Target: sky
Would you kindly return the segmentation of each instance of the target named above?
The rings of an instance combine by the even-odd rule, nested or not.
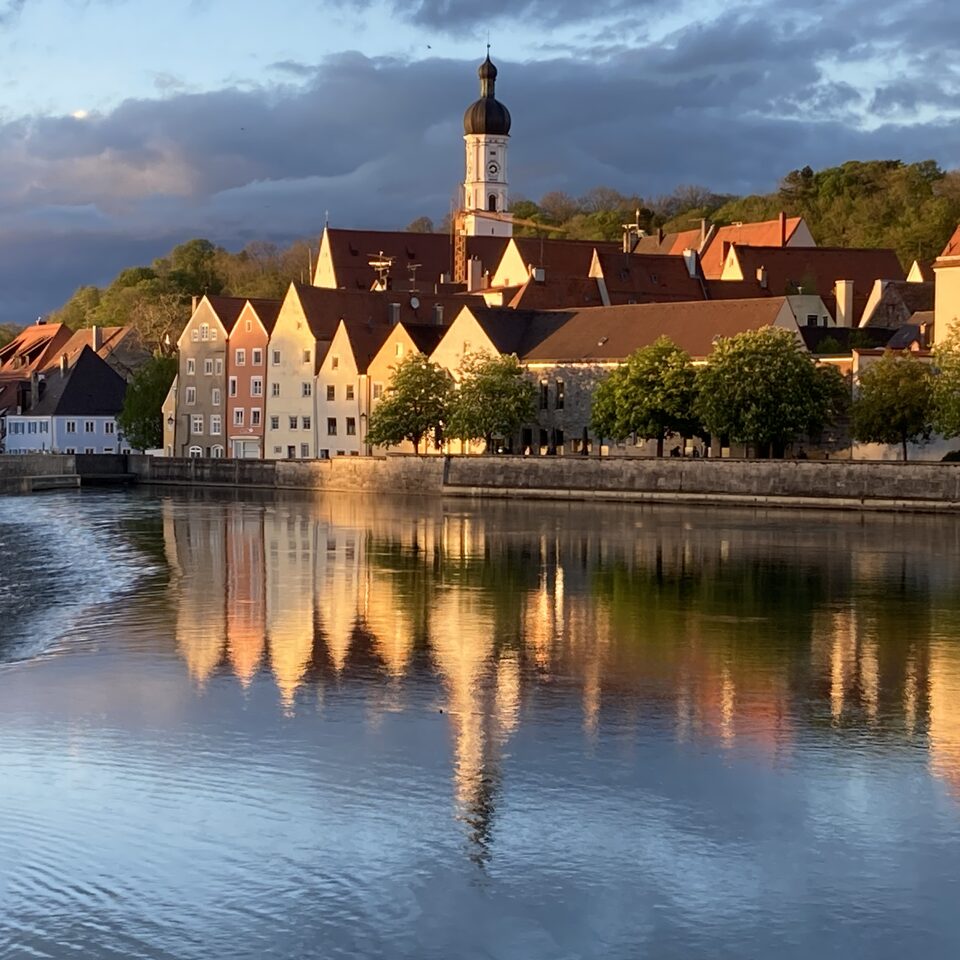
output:
[[[599,184],[652,198],[689,183],[733,193],[770,191],[791,168],[828,166],[850,159],[935,159],[946,169],[960,168],[960,5],[948,0],[531,0],[202,0],[0,0],[0,322],[27,323],[60,305],[81,283],[106,283],[123,267],[149,262],[178,242],[201,235],[234,250],[251,241],[318,237],[327,219],[333,226],[398,229],[420,215],[443,218],[463,176],[462,113],[479,92],[476,70],[489,42],[499,73],[497,94],[513,114],[509,166],[511,194],[535,198],[552,189],[580,194]]]

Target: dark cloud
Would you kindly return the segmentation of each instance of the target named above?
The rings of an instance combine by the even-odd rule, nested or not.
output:
[[[334,225],[396,228],[425,213],[438,220],[448,211],[463,171],[462,112],[477,93],[476,64],[434,58],[417,62],[344,53],[313,64],[284,61],[271,65],[272,84],[191,94],[168,83],[163,98],[127,100],[109,112],[85,117],[27,117],[0,125],[0,322],[26,319],[58,305],[79,283],[108,281],[121,267],[149,260],[179,240],[201,235],[235,248],[250,240],[318,236],[328,210]],[[932,18],[922,3],[851,0],[834,5],[796,0],[767,7],[758,2],[683,27],[652,43],[629,5],[630,38],[611,29],[583,30],[582,43],[599,45],[589,58],[575,44],[552,58],[526,63],[499,62],[498,92],[514,116],[509,173],[513,192],[535,197],[555,188],[577,194],[601,183],[650,197],[690,182],[729,192],[768,190],[790,169],[871,158],[936,159],[946,167],[960,166],[960,125],[952,119],[958,78],[952,59],[922,53]],[[404,16],[469,20],[467,4],[426,2],[403,4]],[[553,15],[577,19],[581,4],[552,2]],[[599,2],[589,10],[616,16],[628,4]],[[520,9],[535,17],[541,5],[535,0]],[[879,79],[870,90],[861,79],[872,71]],[[948,26],[959,18],[952,10],[941,12]],[[939,122],[910,122],[920,116],[943,116]],[[508,9],[496,0],[491,14]]]
[[[0,0],[0,27],[5,26],[16,20],[26,4],[26,0]]]

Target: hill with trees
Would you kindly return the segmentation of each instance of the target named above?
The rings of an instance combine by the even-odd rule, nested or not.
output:
[[[909,164],[898,160],[854,161],[816,172],[809,167],[787,173],[774,193],[741,197],[716,193],[702,186],[681,186],[665,197],[645,198],[598,186],[577,199],[563,192],[549,192],[537,202],[517,197],[510,208],[517,217],[560,228],[549,236],[591,240],[620,240],[623,224],[639,219],[639,226],[649,232],[692,229],[702,218],[719,225],[775,218],[780,211],[804,217],[818,243],[825,246],[889,247],[896,250],[905,268],[916,258],[929,260],[940,253],[960,219],[960,171],[945,172],[932,160]],[[281,298],[292,280],[307,280],[316,248],[315,241],[299,240],[286,247],[255,241],[234,254],[201,238],[185,242],[149,265],[126,268],[106,287],[82,286],[49,318],[75,328],[96,325],[136,324],[145,341],[161,353],[170,353],[189,313],[191,298],[201,294]],[[449,230],[449,219],[436,226],[428,216],[416,218],[407,228],[420,232]],[[516,227],[516,235],[537,235],[536,227]]]

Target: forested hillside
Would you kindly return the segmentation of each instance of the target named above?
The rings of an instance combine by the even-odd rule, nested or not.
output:
[[[775,193],[742,197],[717,194],[703,187],[684,186],[665,197],[642,198],[599,186],[578,199],[553,191],[536,202],[517,197],[510,207],[515,216],[562,228],[548,236],[575,239],[620,240],[623,223],[633,222],[638,210],[640,227],[650,232],[691,229],[703,219],[719,224],[775,218],[780,211],[804,217],[820,246],[894,247],[906,268],[914,258],[931,259],[941,251],[960,219],[960,171],[943,172],[933,160],[910,164],[892,160],[847,163],[817,172],[808,167],[788,173]],[[83,286],[50,318],[76,328],[93,325],[137,324],[146,341],[162,352],[169,352],[187,318],[191,297],[204,293],[251,297],[281,297],[291,280],[308,279],[310,264],[316,255],[316,239],[297,241],[287,248],[256,242],[233,254],[201,238],[184,243],[148,266],[133,266],[121,272],[108,287]],[[433,231],[434,223],[423,216],[406,229]],[[516,234],[536,234],[535,227],[517,227]]]

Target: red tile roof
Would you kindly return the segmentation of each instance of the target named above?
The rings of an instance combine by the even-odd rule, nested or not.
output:
[[[73,335],[72,331],[63,324],[38,323],[25,328],[12,340],[0,349],[0,374],[8,374],[20,377],[45,369]]]
[[[853,280],[855,293],[868,294],[877,279],[904,281],[905,276],[895,251],[889,249],[817,247],[771,247],[738,245],[735,249],[745,280],[756,280],[757,270],[766,269],[768,288],[774,296],[797,293],[801,285],[805,293],[831,294],[837,280]]]
[[[542,283],[531,278],[519,288],[509,301],[509,306],[514,309],[537,310],[546,310],[600,305],[601,301],[597,280],[584,277],[555,277],[549,271]]]
[[[746,246],[767,247],[784,247],[803,220],[799,217],[785,218],[782,238],[781,234],[781,223],[779,219],[752,223],[734,224],[715,228],[710,237],[705,250],[701,251],[701,263],[705,278],[718,279],[722,273],[725,254],[730,244],[735,243],[740,247]]]
[[[940,256],[944,258],[960,256],[960,226],[958,226],[945,247]]]
[[[613,253],[622,249],[622,244],[614,242],[570,240],[556,240],[525,237],[516,237],[515,243],[519,252],[523,258],[525,264],[543,268],[547,280],[562,277],[587,277],[592,262],[594,250]]]
[[[598,251],[599,264],[611,304],[647,303],[706,299],[704,287],[699,278],[691,277],[684,257],[664,254],[629,254]]]

